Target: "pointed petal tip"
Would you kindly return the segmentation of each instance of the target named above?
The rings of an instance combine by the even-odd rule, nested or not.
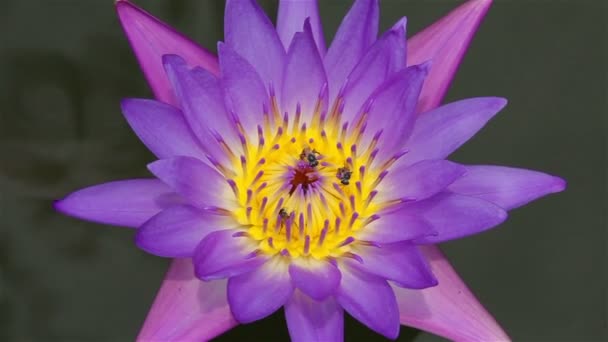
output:
[[[432,60],[428,60],[424,62],[415,66],[426,74],[427,76],[432,67],[433,63],[433,61]]]
[[[68,197],[63,197],[65,198],[57,199],[53,200],[51,205],[54,210],[62,214],[69,215],[69,214],[65,209],[63,205],[64,200]]]
[[[303,26],[303,30],[307,30],[312,33],[311,18],[310,16],[305,18]]]
[[[502,110],[508,103],[508,101],[506,98],[498,97],[494,97],[496,105],[496,106],[498,109],[498,111]]]
[[[407,16],[406,18],[405,16],[400,19],[392,26],[391,31],[398,32],[403,34],[406,32],[407,26]]]
[[[146,167],[150,172],[156,176],[156,174],[160,169],[162,166],[166,164],[166,160],[164,160],[160,159],[162,160],[157,160],[147,164]]]
[[[497,214],[496,222],[498,222],[494,225],[497,226],[503,223],[508,217],[508,212],[505,210],[499,207],[500,209]]]
[[[175,63],[182,64],[186,64],[185,60],[181,57],[179,55],[173,54],[166,54],[161,57],[162,59],[162,63],[166,65],[167,64],[171,64]]]
[[[119,103],[121,109],[126,116],[126,112],[125,108],[129,107],[132,101],[132,98],[122,98]]]
[[[115,1],[115,9],[120,23],[130,45],[133,50],[146,79],[156,98],[167,103],[176,104],[176,99],[160,61],[162,55],[169,53],[178,53],[192,66],[199,65],[214,74],[218,74],[217,58],[210,52],[149,13],[126,0]]]
[[[381,332],[380,331],[376,331],[385,337],[390,340],[395,340],[399,337],[400,333],[400,329],[401,325],[393,325],[395,326],[391,326],[390,329],[391,330],[387,329],[386,330]]]
[[[63,198],[53,202],[53,208],[62,214],[88,221],[109,225],[134,228],[138,227],[161,210],[180,200],[172,196],[169,188],[157,180],[150,178],[143,179],[132,179],[115,181],[99,184],[74,191]]]
[[[59,213],[63,215],[78,219],[96,222],[96,221],[89,218],[80,211],[77,207],[77,200],[75,200],[73,195],[77,192],[71,193],[60,199],[52,200],[52,208]],[[104,224],[104,222],[98,220],[98,223]]]
[[[194,277],[193,267],[191,259],[180,258],[173,261],[160,289],[136,340],[140,342],[161,341],[208,341],[237,325],[237,323],[232,316],[226,298],[226,281],[203,282]]]
[[[458,7],[453,11],[463,10],[462,11],[470,13],[477,13],[475,17],[483,17],[488,10],[491,6],[494,0],[470,0],[460,5],[462,6]]]
[[[78,219],[90,221],[95,222],[95,221],[89,218],[76,208],[77,203],[73,199],[72,194],[70,194],[61,199],[54,200],[52,204],[53,209],[59,213],[63,215]],[[97,223],[103,223],[105,222],[99,221]]]
[[[550,193],[557,193],[566,190],[567,186],[567,182],[565,179],[558,177],[555,176],[553,179],[554,183],[552,187],[549,189]]]
[[[165,72],[171,80],[170,74],[177,69],[186,68],[184,69],[189,70],[188,64],[185,59],[178,55],[174,54],[166,54],[161,56],[161,60],[162,66]]]
[[[137,248],[149,254],[160,257],[171,258],[176,257],[173,255],[163,255],[163,253],[154,248],[150,248],[148,239],[146,234],[143,229],[138,229],[135,234],[133,238],[133,242]]]
[[[474,6],[475,5],[479,7],[490,7],[493,2],[493,0],[471,0],[471,4],[472,2]]]
[[[122,112],[124,116],[128,118],[134,115],[134,111],[132,110],[136,105],[145,101],[154,101],[152,100],[147,99],[129,98],[124,98],[122,99],[121,99],[119,104]]]
[[[114,3],[115,6],[117,10],[123,10],[121,9],[125,6],[134,6],[127,0],[115,0]]]
[[[493,96],[487,96],[485,97],[479,97],[460,100],[451,103],[464,103],[468,102],[474,106],[485,107],[484,114],[490,117],[494,116],[508,105],[508,101],[506,98]],[[449,103],[445,105],[452,104]]]
[[[415,286],[411,284],[405,285],[401,283],[397,282],[394,282],[394,284],[400,287],[409,289],[414,290],[422,290],[430,288],[436,287],[439,283],[437,279],[433,273],[429,271],[425,276],[427,282],[425,283],[420,283],[419,285]]]
[[[417,112],[422,113],[439,105],[475,33],[493,1],[487,0],[471,0],[459,6],[431,25],[408,40],[408,64],[414,65],[426,60],[433,59],[436,63],[427,80],[421,94]]]

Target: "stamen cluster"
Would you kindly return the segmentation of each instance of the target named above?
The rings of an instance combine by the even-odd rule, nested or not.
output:
[[[249,230],[238,235],[254,239],[259,245],[257,252],[273,255],[279,253],[293,257],[308,256],[321,259],[326,257],[353,256],[349,245],[355,241],[354,233],[378,218],[377,211],[392,203],[377,203],[373,200],[377,194],[376,187],[387,174],[387,169],[399,156],[393,158],[379,165],[374,162],[378,151],[376,147],[382,132],[377,132],[369,144],[362,149],[358,144],[366,126],[367,114],[365,110],[351,129],[348,122],[342,123],[343,96],[339,96],[329,111],[321,111],[324,87],[321,91],[317,104],[309,122],[305,121],[299,104],[291,117],[287,112],[280,116],[275,96],[271,90],[270,106],[264,106],[264,123],[257,127],[257,144],[250,144],[244,131],[239,132],[245,154],[238,156],[228,150],[235,162],[232,168],[222,167],[239,205],[239,209],[234,214],[237,221]]]

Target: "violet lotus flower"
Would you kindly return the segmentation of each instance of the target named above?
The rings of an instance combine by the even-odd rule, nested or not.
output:
[[[101,223],[137,228],[135,245],[154,255],[176,258],[138,339],[143,340],[202,340],[211,338],[238,324],[263,319],[283,306],[290,335],[294,341],[343,341],[343,311],[387,338],[397,338],[401,323],[456,340],[509,340],[505,333],[472,295],[434,245],[491,229],[507,219],[507,211],[565,187],[565,181],[539,172],[500,166],[462,165],[445,159],[475,134],[507,104],[503,98],[476,96],[437,107],[479,22],[491,3],[487,0],[469,1],[406,43],[405,17],[378,36],[378,0],[355,0],[329,46],[326,50],[316,1],[280,1],[276,29],[254,0],[227,0],[225,15],[225,41],[218,44],[218,59],[127,1],[117,1],[118,14],[157,100],[125,99],[121,110],[138,137],[159,158],[147,167],[156,178],[116,181],[76,191],[55,204],[65,214]]]

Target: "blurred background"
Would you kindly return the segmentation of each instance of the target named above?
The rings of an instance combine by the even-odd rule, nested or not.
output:
[[[118,108],[122,97],[152,97],[117,21],[111,0],[1,0],[0,9],[0,153],[4,158],[0,164],[0,341],[129,341],[135,339],[170,261],[143,253],[132,244],[133,231],[75,220],[53,212],[51,201],[79,188],[111,180],[147,176],[145,165],[154,159],[129,129]],[[606,196],[607,20],[604,0],[497,0],[471,46],[445,101],[475,96],[496,95],[509,98],[509,106],[452,158],[465,163],[502,164],[540,170],[564,177],[569,183],[567,191],[541,200],[512,212],[509,220],[496,230],[441,246],[463,278],[515,341],[606,341]],[[223,1],[169,0],[139,0],[135,2],[215,52],[215,42],[222,39]],[[403,15],[408,16],[408,35],[415,33],[461,3],[455,0],[385,0],[381,6],[381,29],[386,29]],[[281,311],[269,319],[235,329],[219,337],[216,341],[277,340],[289,339]],[[351,1],[321,1],[321,10],[327,38],[331,38]],[[348,318],[346,330],[346,341],[385,340]],[[442,341],[437,337],[403,328],[399,341]],[[261,2],[274,19],[276,1]]]

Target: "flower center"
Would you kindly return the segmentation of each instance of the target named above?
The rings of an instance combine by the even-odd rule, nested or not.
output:
[[[291,184],[291,188],[288,194],[293,195],[295,191],[300,191],[304,194],[308,193],[314,186],[315,182],[319,180],[320,176],[316,169],[319,163],[316,151],[312,151],[308,148],[305,148],[300,156],[302,160],[291,170],[292,176],[289,182]]]
[[[374,167],[376,138],[361,152],[357,145],[363,130],[361,122],[350,130],[347,124],[340,124],[340,98],[334,105],[328,115],[319,111],[320,101],[309,122],[304,122],[299,107],[291,117],[288,113],[280,115],[272,97],[270,109],[264,112],[265,121],[258,128],[258,144],[243,143],[244,155],[234,158],[233,173],[229,179],[239,208],[234,214],[235,219],[248,230],[241,235],[257,241],[259,252],[270,255],[281,254],[293,257],[309,256],[320,259],[350,255],[350,244],[355,241],[355,233],[377,218],[376,213],[388,204],[373,201],[377,193],[375,188],[385,175],[390,161]]]

